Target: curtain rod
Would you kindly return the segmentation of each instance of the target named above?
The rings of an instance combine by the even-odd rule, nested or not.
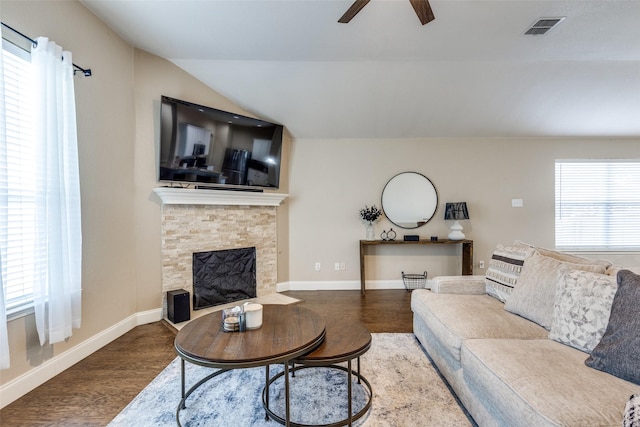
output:
[[[18,35],[31,42],[35,46],[37,46],[37,41],[31,38],[17,30],[8,25],[1,21],[2,26],[8,29],[14,33]],[[73,63],[74,71],[74,76],[78,71],[82,72],[85,77],[89,77],[93,75],[91,69],[85,69]]]

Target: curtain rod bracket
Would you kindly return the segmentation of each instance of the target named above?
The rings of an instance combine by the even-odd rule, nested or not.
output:
[[[77,72],[82,72],[83,76],[87,77],[91,77],[92,75],[92,70],[90,69],[84,69],[74,64],[73,63],[74,69],[74,74],[75,76]]]

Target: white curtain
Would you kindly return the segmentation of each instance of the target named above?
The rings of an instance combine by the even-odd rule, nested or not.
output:
[[[79,328],[81,321],[81,233],[80,194],[72,55],[44,37],[40,37],[32,51],[36,105],[35,136],[38,146],[37,169],[40,173],[38,186],[46,191],[39,192],[37,207],[38,231],[43,238],[38,240],[46,243],[47,261],[42,268],[36,269],[36,279],[34,285],[34,305],[36,325],[41,345],[63,341],[72,335],[72,328]]]
[[[7,197],[6,185],[3,184],[7,182],[6,165],[0,164],[0,198],[0,265],[1,267],[6,255],[7,211],[8,202]],[[4,369],[9,368],[10,364],[5,299],[3,274],[0,274],[0,369]],[[0,154],[0,162],[6,162],[7,158],[5,115],[5,103],[3,67],[3,55],[0,53]],[[0,273],[5,270],[0,267]]]

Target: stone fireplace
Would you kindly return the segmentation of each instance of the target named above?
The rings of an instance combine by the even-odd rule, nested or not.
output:
[[[175,188],[158,188],[154,190],[162,200],[161,228],[162,290],[166,313],[166,292],[171,290],[186,289],[193,297],[193,254],[200,252],[255,247],[256,255],[256,291],[258,297],[276,292],[277,276],[277,241],[276,210],[287,194]]]

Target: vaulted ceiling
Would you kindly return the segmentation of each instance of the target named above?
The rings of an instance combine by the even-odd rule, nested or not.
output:
[[[430,0],[436,20],[422,26],[408,0],[372,0],[348,25],[336,22],[353,2],[349,0],[82,0],[83,4],[133,46],[168,59],[257,117],[284,124],[295,138],[367,138],[591,136],[640,137],[640,0],[626,1]],[[542,17],[567,18],[544,35],[524,35],[525,31]]]

